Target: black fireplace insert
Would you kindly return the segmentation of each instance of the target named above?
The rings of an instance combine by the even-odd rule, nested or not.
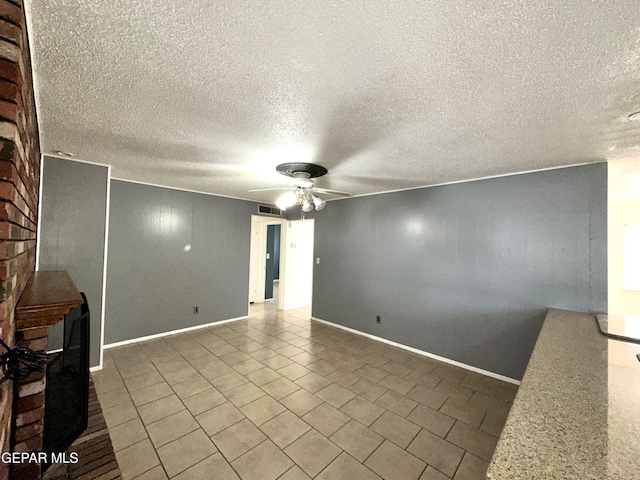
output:
[[[89,361],[89,308],[85,294],[81,293],[84,303],[70,311],[64,318],[64,339],[62,351],[49,355],[47,362],[43,448],[48,454],[65,452],[87,427],[88,419]],[[49,466],[43,464],[43,469]]]

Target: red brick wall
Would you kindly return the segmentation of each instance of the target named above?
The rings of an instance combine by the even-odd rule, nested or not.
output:
[[[14,345],[15,336],[14,313],[15,305],[29,277],[35,268],[35,256],[40,164],[40,154],[29,50],[26,33],[26,24],[21,0],[0,0],[0,336],[10,347]],[[13,389],[12,382],[8,381],[0,385],[0,441],[3,452],[8,451],[11,433]],[[0,480],[6,480],[9,474],[7,466],[0,461]]]

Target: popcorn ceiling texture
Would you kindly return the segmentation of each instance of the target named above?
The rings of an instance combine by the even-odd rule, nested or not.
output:
[[[35,57],[34,63],[43,152],[71,151],[80,159],[113,165],[113,177],[272,202],[277,193],[249,194],[246,190],[288,185],[273,167],[285,161],[312,161],[329,168],[329,175],[318,180],[316,185],[363,194],[558,166],[640,156],[640,124],[627,121],[628,114],[640,109],[640,28],[640,3],[626,0],[567,2],[535,0],[483,3],[470,0],[328,2],[287,0],[269,2],[193,0],[170,2],[163,0],[46,0],[29,2]]]

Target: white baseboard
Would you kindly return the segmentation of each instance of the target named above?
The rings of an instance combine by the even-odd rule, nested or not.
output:
[[[92,373],[98,371],[102,370],[103,368],[103,366],[101,365],[97,365],[99,366],[90,367],[89,371]]]
[[[446,363],[478,373],[487,376],[516,385],[520,385],[521,381],[492,372],[485,370],[444,357],[427,352],[379,337],[363,332],[312,316],[311,319],[318,322],[331,326],[393,346]]]
[[[164,337],[186,332],[197,330],[205,328],[238,321],[248,319],[249,315],[213,322],[206,324],[174,330],[132,339],[113,343],[104,345],[103,349],[107,349],[145,341]]]

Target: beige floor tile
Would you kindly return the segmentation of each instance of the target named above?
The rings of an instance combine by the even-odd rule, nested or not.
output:
[[[366,426],[369,426],[385,412],[385,409],[361,397],[357,396],[348,402],[340,408],[341,411]]]
[[[462,402],[461,400],[454,398],[449,398],[440,409],[441,412],[459,420],[475,428],[479,428],[485,415],[485,412],[481,410]]]
[[[345,424],[351,420],[348,416],[331,406],[325,403],[323,403],[302,417],[304,421],[305,421],[324,435],[328,437],[335,432]]]
[[[394,444],[387,440],[365,461],[365,465],[386,480],[417,480],[427,465],[420,460]]]
[[[268,348],[261,348],[261,349],[251,352],[250,355],[254,358],[260,361],[262,361],[272,357],[278,355],[277,353],[272,350]]]
[[[225,459],[220,453],[216,453],[210,456],[176,476],[173,480],[202,480],[211,478],[215,480],[240,480],[236,473]]]
[[[380,477],[362,464],[346,453],[343,453],[328,466],[315,478],[318,480],[351,480],[355,479],[362,480],[380,480]]]
[[[510,410],[511,404],[505,402],[476,391],[472,396],[468,403],[472,406],[488,412],[494,412],[498,414],[502,414],[506,415]]]
[[[297,363],[293,363],[277,370],[278,373],[289,380],[294,381],[311,373],[313,373],[305,367]]]
[[[332,381],[319,374],[314,372],[311,372],[306,375],[295,380],[295,383],[311,393],[315,393],[323,388],[324,388],[332,383]]]
[[[243,362],[252,358],[247,354],[237,349],[229,353],[220,356],[220,359],[229,365],[233,366],[233,365],[238,363]]]
[[[486,461],[490,461],[497,443],[497,438],[482,431],[471,427],[460,421],[456,421],[454,425],[449,432],[446,439],[450,442],[477,456]]]
[[[277,372],[267,367],[263,367],[244,376],[251,382],[260,387],[267,383],[282,377]]]
[[[353,372],[343,368],[334,371],[327,375],[326,378],[345,388],[350,387],[358,381],[362,379],[361,376]]]
[[[235,371],[232,367],[221,361],[217,361],[217,362],[209,365],[198,368],[198,370],[202,376],[206,378],[207,380],[212,381],[223,376],[231,373],[235,373]]]
[[[330,385],[315,393],[315,395],[334,407],[339,408],[356,396],[353,392],[335,383]]]
[[[408,374],[405,378],[414,382],[418,385],[422,385],[429,389],[433,389],[443,380],[440,378],[420,370],[414,370],[412,373]]]
[[[406,395],[410,390],[417,385],[411,381],[391,373],[378,382],[380,385],[402,395]]]
[[[425,430],[421,430],[418,435],[406,450],[424,461],[449,477],[453,477],[463,457],[464,450],[437,436]]]
[[[355,371],[357,374],[374,382],[378,382],[388,375],[390,373],[386,371],[368,364]]]
[[[261,425],[260,428],[279,448],[283,449],[312,428],[297,416],[288,410],[279,415]]]
[[[283,377],[277,379],[262,386],[262,389],[268,394],[277,400],[283,398],[300,389],[300,387],[291,381]]]
[[[208,380],[201,376],[173,385],[172,387],[174,391],[179,398],[184,399],[201,392],[206,390],[212,388],[211,384]]]
[[[286,410],[285,407],[268,395],[266,395],[240,408],[241,412],[256,425],[259,426],[275,417]]]
[[[156,449],[182,436],[199,428],[199,425],[188,411],[184,409],[177,413],[170,415],[146,426],[150,438]]]
[[[97,393],[101,395],[115,389],[125,387],[124,382],[116,369],[108,369],[106,367],[100,371],[94,372],[91,374]]]
[[[103,414],[108,427],[111,428],[138,417],[138,411],[130,400],[126,402],[112,407],[103,409]]]
[[[342,369],[353,372],[360,368],[367,363],[359,358],[356,358],[352,356],[344,357],[336,362],[334,363]]]
[[[427,466],[425,470],[419,480],[451,480],[450,478],[437,470],[431,466]],[[483,479],[479,477],[479,480]]]
[[[295,465],[289,469],[285,474],[278,478],[278,480],[312,480],[301,468]]]
[[[133,419],[109,429],[109,432],[114,450],[116,452],[124,449],[143,440],[147,439],[147,433],[140,419],[136,417]]]
[[[384,438],[371,430],[363,426],[355,420],[351,420],[331,436],[330,439],[332,441],[355,458],[362,462],[384,441]]]
[[[291,360],[300,365],[307,366],[321,359],[320,358],[308,352],[304,351],[297,355],[290,357]],[[304,339],[298,339],[302,342],[309,342],[308,340]]]
[[[494,436],[499,437],[504,427],[505,421],[506,423],[507,414],[500,413],[496,413],[493,411],[488,411],[485,416],[480,427],[481,430]]]
[[[330,348],[321,351],[317,353],[317,356],[321,358],[330,362],[334,362],[344,357],[345,355]]]
[[[191,360],[184,366],[191,365],[199,371],[204,368],[218,364],[222,364],[225,362],[220,361],[219,358],[211,353],[207,354],[207,355],[195,358]]]
[[[217,452],[216,447],[202,430],[198,429],[163,446],[157,450],[160,459],[169,477],[173,477],[179,473],[193,466]]]
[[[167,383],[164,382],[142,388],[130,393],[134,404],[138,407],[145,404],[173,394],[173,391]]]
[[[184,410],[184,405],[176,395],[171,395],[143,405],[137,408],[139,415],[145,425],[155,422],[165,417]]]
[[[443,364],[439,364],[430,373],[445,380],[454,383],[460,383],[464,378],[467,374],[467,371],[461,368],[450,365]]]
[[[338,369],[339,366],[326,360],[322,359],[307,366],[308,369],[313,371],[321,375],[326,375]]]
[[[416,436],[420,430],[418,426],[391,412],[385,412],[382,416],[373,423],[370,428],[372,430],[386,438],[402,448],[406,448]]]
[[[243,375],[246,375],[254,371],[264,368],[264,365],[254,358],[250,358],[246,360],[233,365],[233,369]]]
[[[294,463],[274,444],[271,441],[267,440],[232,462],[231,464],[243,480],[274,480],[287,471]]]
[[[123,386],[111,390],[100,395],[100,403],[102,408],[104,409],[132,401],[127,389]]]
[[[387,389],[367,379],[361,379],[349,387],[350,390],[359,395],[370,401],[374,402],[387,391]]]
[[[368,353],[359,359],[375,367],[380,367],[390,361],[390,359],[374,353]]]
[[[168,478],[162,466],[159,465],[147,471],[141,475],[135,477],[135,480],[167,480]],[[103,480],[99,476],[96,480]]]
[[[303,389],[297,391],[280,400],[280,403],[297,415],[301,417],[318,406],[323,403],[323,401],[311,393]]]
[[[440,363],[435,360],[422,356],[415,356],[411,359],[404,363],[419,371],[426,373],[429,373]]]
[[[232,461],[250,450],[264,441],[267,437],[250,421],[245,419],[220,432],[212,437],[213,442],[228,461]]]
[[[470,399],[474,392],[473,390],[469,388],[449,381],[443,380],[433,389],[436,391],[442,393],[450,398],[453,398],[461,401],[466,402]]]
[[[321,471],[340,454],[342,450],[315,430],[311,430],[290,445],[284,450],[287,455],[294,460],[296,464],[302,468],[309,476],[314,477]]]
[[[232,372],[217,378],[209,380],[211,384],[224,394],[224,393],[248,382],[246,378],[242,375],[234,371]]]
[[[455,424],[455,419],[447,415],[432,409],[424,405],[418,405],[406,418],[410,421],[418,425],[443,438],[448,434],[451,428]]]
[[[417,385],[406,394],[407,397],[417,401],[435,410],[439,409],[447,399],[447,395],[428,388],[422,385]]]
[[[187,408],[194,416],[204,412],[224,403],[228,400],[215,388],[211,388],[181,400]]]
[[[375,400],[375,403],[392,412],[402,417],[406,417],[418,404],[418,402],[400,395],[393,391],[388,391]]]
[[[239,408],[261,397],[266,395],[265,392],[253,384],[249,382],[226,392],[225,395],[229,401]]]
[[[132,479],[141,474],[151,469],[160,463],[155,450],[149,440],[144,440],[140,442],[124,449],[116,453],[116,457],[121,473],[123,479],[126,480]]]
[[[304,351],[299,348],[288,344],[288,345],[282,348],[276,350],[278,354],[279,354],[288,358],[298,355]]]
[[[226,402],[195,417],[197,421],[208,435],[213,435],[244,419],[244,415],[234,406],[230,402]]]
[[[261,361],[264,365],[268,367],[277,371],[279,369],[294,363],[293,361],[286,357],[279,354],[275,354],[277,355],[272,356]]]
[[[164,380],[163,376],[157,371],[151,371],[153,372],[146,373],[132,377],[126,379],[124,382],[129,390],[131,392],[152,385],[163,382]]]
[[[167,383],[172,386],[201,376],[199,372],[194,367],[190,366],[186,366],[179,369],[164,373],[163,376]]]
[[[156,365],[156,369],[163,375],[166,373],[188,367],[191,364],[182,358],[179,359],[170,361],[171,362],[163,362]]]
[[[485,461],[467,452],[466,452],[454,476],[454,480],[466,480],[485,479],[488,467],[488,462]]]

